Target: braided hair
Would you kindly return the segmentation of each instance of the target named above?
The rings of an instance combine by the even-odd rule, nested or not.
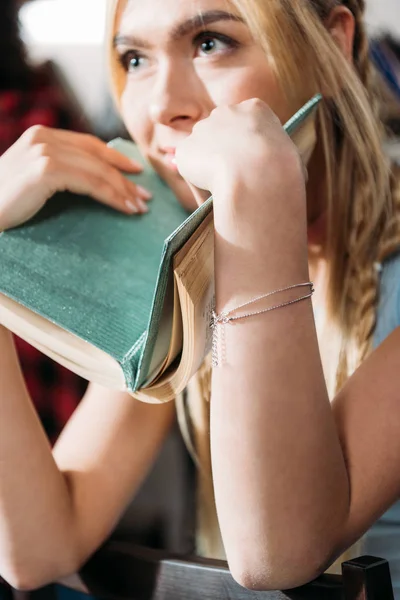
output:
[[[339,358],[336,376],[336,392],[341,388],[350,374],[364,359],[371,349],[376,320],[379,295],[381,265],[388,257],[400,248],[400,170],[392,164],[388,173],[388,189],[385,203],[377,220],[375,232],[371,230],[367,223],[373,201],[368,186],[368,181],[359,180],[354,188],[354,200],[351,213],[351,223],[348,249],[347,268],[345,273],[342,318],[348,332],[347,338],[343,341]],[[382,140],[384,136],[383,126],[380,122],[380,104],[369,54],[369,44],[364,22],[365,0],[343,0],[342,4],[350,10],[355,19],[355,31],[353,51],[354,68],[365,90],[373,119],[378,124]],[[348,356],[351,351],[353,356]]]
[[[380,116],[381,112],[380,99],[369,55],[369,43],[364,22],[365,0],[279,0],[277,11],[281,13],[282,27],[277,16],[270,34],[273,56],[281,55],[277,62],[277,74],[286,73],[285,58],[278,49],[285,44],[287,53],[296,57],[294,69],[289,73],[296,89],[309,89],[305,98],[318,91],[325,90],[325,101],[319,112],[319,136],[322,141],[326,170],[325,190],[328,228],[324,249],[329,271],[327,295],[328,316],[338,335],[339,347],[337,363],[332,363],[335,384],[330,391],[331,395],[338,391],[371,350],[376,321],[380,282],[380,265],[394,252],[400,249],[400,180],[398,168],[390,164],[382,149],[385,132]],[[326,29],[326,20],[335,6],[344,6],[353,14],[355,26],[353,48],[353,65],[349,64]],[[311,89],[305,84],[304,66],[310,65],[308,81]],[[261,6],[257,0],[239,0],[238,4],[246,3]],[[283,81],[283,88],[290,86],[290,81]],[[282,20],[282,12],[288,17]]]

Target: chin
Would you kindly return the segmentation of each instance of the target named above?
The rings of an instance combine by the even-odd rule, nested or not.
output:
[[[180,190],[176,190],[175,188],[171,186],[177,198],[180,203],[188,212],[192,212],[198,208],[198,205],[190,189],[187,185],[185,181],[182,181],[184,189]]]
[[[166,168],[165,164],[160,160],[147,155],[147,158],[159,175],[171,189],[174,193],[181,205],[190,213],[197,209],[198,205],[194,196],[188,184],[178,172],[174,170]]]
[[[194,196],[190,188],[185,180],[180,176],[178,172],[165,172],[165,169],[158,169],[159,174],[164,180],[167,184],[172,190],[180,203],[188,212],[192,212],[198,208],[198,205]]]

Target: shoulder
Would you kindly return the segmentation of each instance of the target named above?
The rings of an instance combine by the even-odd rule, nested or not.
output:
[[[400,326],[400,250],[388,258],[383,265],[380,277],[380,295],[377,312],[377,322],[374,337],[374,347],[378,346],[393,330]]]

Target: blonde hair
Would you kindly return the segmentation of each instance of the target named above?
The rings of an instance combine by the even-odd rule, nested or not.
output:
[[[327,307],[330,320],[334,323],[340,338],[335,389],[340,389],[348,377],[370,351],[375,324],[379,287],[379,273],[376,267],[400,246],[400,196],[399,171],[389,164],[382,146],[384,131],[379,115],[379,100],[374,86],[364,23],[365,0],[232,0],[269,57],[281,86],[292,105],[298,107],[315,93],[322,91],[325,99],[317,115],[317,128],[325,169],[324,191],[327,204],[327,233],[324,251],[328,261]],[[345,5],[355,17],[355,34],[352,65],[346,59],[323,23],[336,5]],[[203,426],[196,416],[196,428],[203,431],[202,441],[196,436],[196,448],[200,461],[211,477],[208,432],[208,410],[203,410]],[[124,86],[124,74],[110,46],[110,62],[112,83],[115,96],[119,99]],[[197,378],[197,396],[199,402],[204,402],[208,386],[209,372],[203,368]],[[116,9],[121,7],[119,0],[110,0],[110,30],[115,31]],[[206,485],[208,492],[204,496],[213,511],[212,485]],[[208,546],[206,553],[215,555],[217,551]]]
[[[107,64],[111,86],[111,91],[116,105],[119,106],[120,99],[124,90],[126,81],[126,74],[118,58],[114,48],[114,37],[117,31],[117,26],[124,9],[127,3],[127,0],[107,0],[106,38],[106,52]]]
[[[382,144],[384,133],[379,116],[379,103],[374,84],[364,23],[365,0],[281,0],[277,2],[262,2],[258,0],[233,0],[239,10],[246,15],[255,34],[274,59],[277,75],[284,90],[290,90],[302,100],[319,90],[323,90],[325,99],[318,116],[319,139],[323,152],[326,171],[325,194],[327,205],[327,235],[324,249],[329,267],[327,306],[330,319],[337,327],[341,338],[336,377],[336,392],[343,385],[347,378],[370,351],[376,319],[376,310],[379,291],[379,275],[376,263],[382,263],[400,244],[400,230],[399,223],[400,203],[398,178],[385,155]],[[345,58],[323,23],[336,5],[345,5],[355,18],[355,34],[352,66]]]

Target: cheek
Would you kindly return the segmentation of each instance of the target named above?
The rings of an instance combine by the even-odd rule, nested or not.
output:
[[[260,64],[255,64],[250,67],[244,67],[235,69],[231,69],[226,78],[223,85],[220,85],[218,93],[215,94],[213,99],[216,105],[231,104],[237,104],[243,101],[253,98],[258,98],[264,101],[275,112],[283,123],[291,114],[289,108],[273,70],[265,65],[265,60]]]
[[[149,118],[146,103],[143,102],[143,94],[140,98],[132,89],[133,88],[128,85],[122,95],[120,104],[121,114],[124,124],[132,138],[141,145],[149,143],[151,136],[151,122]]]

